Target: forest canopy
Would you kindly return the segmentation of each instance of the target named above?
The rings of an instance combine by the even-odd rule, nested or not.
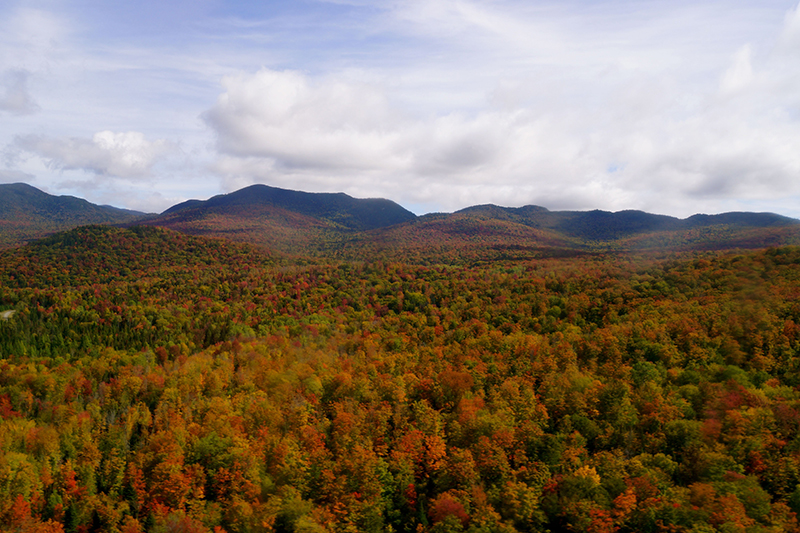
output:
[[[0,254],[0,312],[15,311],[0,320],[0,522],[2,531],[428,532],[619,531],[797,531],[800,508],[800,300],[800,248],[674,255],[588,254],[575,257],[425,265],[382,261],[307,261],[271,256],[249,246],[187,236],[158,228],[118,229],[91,225]]]

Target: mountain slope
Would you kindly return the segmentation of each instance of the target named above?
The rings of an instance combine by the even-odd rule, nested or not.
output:
[[[253,262],[263,265],[273,262],[273,258],[259,250],[244,244],[199,238],[161,228],[140,226],[131,228],[122,228],[105,225],[86,225],[49,236],[18,248],[0,251],[0,285],[8,287],[21,287],[37,288],[79,286],[127,281],[143,281],[157,273],[161,276],[168,272],[172,275],[178,272],[188,275],[207,268],[218,269],[222,266],[238,266]]]
[[[231,193],[216,196],[206,201],[191,200],[174,206],[163,213],[163,215],[190,215],[200,210],[207,212],[234,212],[244,216],[248,209],[259,209],[268,206],[322,220],[347,230],[369,230],[393,225],[416,219],[415,215],[394,202],[384,199],[357,199],[342,193],[310,193],[283,189],[257,184]]]
[[[53,196],[24,183],[13,184],[0,184],[0,247],[12,246],[37,239],[53,233],[88,224],[117,224],[130,222],[143,218],[145,213],[92,204],[86,200],[70,196]]]
[[[190,200],[172,207],[157,217],[142,222],[143,224],[163,227],[189,234],[223,238],[249,243],[284,253],[300,255],[316,255],[333,244],[351,238],[353,234],[415,220],[417,216],[392,201],[381,199],[356,199],[342,193],[310,193],[276,188],[263,185],[254,185],[231,193],[213,197],[206,201]]]
[[[800,243],[800,221],[769,213],[728,213],[717,215],[697,215],[684,219],[632,210],[616,212],[600,211],[551,211],[543,207],[531,205],[515,208],[487,204],[474,206],[449,214],[431,214],[417,217],[389,200],[357,200],[343,194],[314,194],[257,185],[228,194],[217,196],[205,201],[192,200],[178,205],[146,223],[165,227],[191,234],[226,238],[250,243],[288,254],[355,260],[380,259],[428,263],[445,263],[560,256],[603,251],[652,251],[753,248]]]
[[[685,219],[633,210],[611,212],[599,210],[585,211],[553,211],[537,206],[526,206],[518,208],[510,208],[493,205],[483,205],[466,208],[456,213],[478,217],[509,221],[536,228],[553,230],[566,236],[591,241],[614,241],[641,234],[687,230],[715,226],[724,226],[736,228],[772,228],[798,226],[800,221],[771,213],[732,212],[715,215],[697,214]]]
[[[378,258],[386,260],[423,264],[447,263],[457,264],[504,259],[525,259],[535,257],[553,257],[581,253],[585,248],[580,240],[570,238],[553,230],[534,227],[516,221],[502,213],[495,217],[466,212],[459,212],[451,214],[434,214],[424,215],[411,222],[358,234],[321,248],[325,255],[346,260],[364,260]]]
[[[162,227],[190,235],[219,238],[248,243],[267,249],[294,255],[313,255],[322,243],[341,240],[342,231],[330,222],[280,208],[267,205],[253,205],[206,209],[201,207],[169,211],[155,218],[135,222],[134,224]]]
[[[550,211],[542,207],[530,206],[519,208],[507,208],[491,205],[470,207],[453,215],[466,215],[482,220],[501,220],[534,228],[556,235],[567,242],[567,246],[596,250],[679,250],[751,248],[759,248],[789,244],[800,244],[800,220],[770,213],[733,212],[714,215],[698,214],[685,219],[630,210],[615,212],[599,211]]]
[[[608,251],[652,251],[719,250],[800,244],[800,221],[770,213],[727,213],[716,215],[697,215],[684,219],[632,210],[614,212],[600,211],[552,211],[535,205],[513,208],[488,204],[474,206],[449,214],[436,213],[419,217],[388,199],[356,199],[342,193],[310,193],[256,185],[205,200],[188,200],[156,216],[144,217],[139,213],[95,205],[74,197],[54,197],[25,184],[0,185],[0,246],[17,244],[76,226],[101,223],[160,226],[184,233],[250,243],[265,249],[296,256],[362,260],[380,259],[430,263],[444,263],[559,256]]]

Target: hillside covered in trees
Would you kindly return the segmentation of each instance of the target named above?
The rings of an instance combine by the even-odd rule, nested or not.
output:
[[[89,224],[120,224],[127,223],[146,217],[144,213],[107,206],[95,205],[83,199],[70,196],[56,196],[48,194],[25,183],[16,183],[8,184],[0,183],[0,249],[24,244],[54,233]]]
[[[797,532],[800,502],[800,248],[651,255],[586,253],[565,257],[461,258],[419,262],[310,260],[288,259],[248,245],[196,238],[158,228],[117,229],[92,225],[0,253],[0,528],[4,531],[371,532],[516,532],[533,531],[630,532]]]
[[[453,213],[435,213],[418,216],[389,199],[357,199],[343,193],[312,193],[278,188],[259,184],[203,200],[189,200],[173,206],[157,216],[98,205],[74,197],[53,196],[26,184],[0,184],[0,249],[13,247],[86,224],[107,224],[132,227],[143,225],[165,228],[186,234],[251,244],[266,252],[327,261],[382,261],[437,265],[492,260],[525,260],[599,252],[661,252],[754,249],[800,244],[800,220],[771,213],[732,212],[714,215],[697,214],[685,219],[636,211],[551,211],[541,206],[506,207],[479,204]]]

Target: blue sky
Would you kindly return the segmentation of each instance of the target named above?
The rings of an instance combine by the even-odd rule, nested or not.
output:
[[[345,192],[356,197],[387,197],[418,213],[455,210],[484,202],[514,207],[533,203],[553,209],[638,209],[684,217],[699,212],[770,211],[800,218],[800,23],[797,0],[684,1],[350,0],[279,2],[231,2],[208,0],[160,2],[79,0],[9,1],[0,4],[0,182],[26,182],[54,194],[71,194],[95,202],[157,213],[186,198],[204,198],[257,183],[315,192]]]

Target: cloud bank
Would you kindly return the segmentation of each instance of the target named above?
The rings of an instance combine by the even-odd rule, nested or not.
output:
[[[18,149],[43,158],[50,168],[60,170],[83,170],[99,177],[128,179],[151,178],[153,166],[167,155],[175,151],[177,146],[165,140],[148,141],[141,132],[122,132],[102,131],[94,134],[91,139],[73,137],[69,138],[55,138],[33,135],[17,137],[15,144]]]
[[[488,98],[483,109],[474,113],[454,112],[423,118],[393,102],[390,89],[351,81],[342,76],[313,77],[297,71],[262,69],[252,74],[242,73],[223,79],[224,92],[203,118],[216,135],[219,159],[214,167],[232,188],[258,181],[311,190],[332,189],[346,182],[348,191],[378,195],[390,191],[397,200],[420,204],[435,199],[446,208],[455,209],[468,204],[490,201],[511,205],[538,203],[552,207],[589,208],[603,206],[614,209],[635,207],[672,213],[688,202],[767,198],[778,190],[788,195],[800,194],[800,125],[791,112],[799,88],[779,57],[786,51],[779,47],[756,61],[749,45],[732,54],[715,84],[698,94],[664,91],[659,79],[647,75],[602,88],[596,99],[576,99],[568,106],[541,107],[520,105],[497,109]]]

